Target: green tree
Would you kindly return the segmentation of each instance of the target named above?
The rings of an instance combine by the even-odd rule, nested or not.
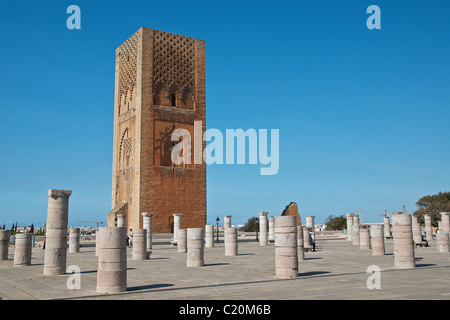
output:
[[[33,234],[36,236],[44,236],[45,234],[45,233],[42,228],[38,228],[38,230]]]
[[[336,216],[330,215],[325,219],[326,230],[344,230],[347,226],[347,220],[345,216]]]
[[[30,227],[30,233],[33,234],[34,234],[34,224],[32,223]]]
[[[249,219],[245,225],[242,230],[245,232],[254,232],[258,230],[259,226],[259,221],[257,217],[253,217]]]
[[[431,216],[432,225],[437,228],[440,218],[440,212],[450,212],[450,192],[440,192],[437,194],[424,196],[417,201],[416,205],[418,209],[413,214],[417,217],[419,224],[424,224],[424,214],[430,214]]]

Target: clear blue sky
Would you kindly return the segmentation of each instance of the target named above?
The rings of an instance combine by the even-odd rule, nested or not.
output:
[[[319,224],[329,215],[340,215],[362,209],[364,222],[379,222],[384,211],[401,211],[404,204],[409,214],[415,210],[415,203],[421,196],[450,190],[450,18],[450,2],[439,0],[402,1],[398,0],[232,1],[111,1],[88,0],[28,1],[0,2],[0,113],[2,128],[0,163],[0,223],[41,224],[46,220],[47,188],[72,189],[69,224],[78,226],[83,221],[105,220],[111,205],[112,151],[115,49],[142,26],[185,35],[205,40],[207,47],[207,127],[221,129],[280,129],[280,170],[276,176],[259,176],[260,165],[208,165],[208,223],[214,223],[215,217],[231,214],[233,223],[243,223],[260,211],[268,211],[271,216],[279,215],[291,200],[298,203],[302,219],[313,214]],[[382,30],[370,30],[366,28],[367,6],[375,4],[381,8]],[[81,7],[82,30],[68,30],[66,9],[71,3]]]

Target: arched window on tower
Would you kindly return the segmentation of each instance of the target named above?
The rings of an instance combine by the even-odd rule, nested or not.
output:
[[[133,165],[132,152],[132,138],[130,132],[128,128],[127,127],[122,135],[122,136],[119,149],[119,170],[124,170]]]
[[[177,103],[176,99],[176,95],[174,94],[173,93],[171,97],[172,107],[176,107],[176,101]]]

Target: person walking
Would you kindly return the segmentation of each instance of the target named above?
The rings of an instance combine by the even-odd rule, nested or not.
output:
[[[313,247],[312,252],[315,252],[315,237],[314,233],[310,227],[309,235],[310,237],[310,243],[311,243]]]

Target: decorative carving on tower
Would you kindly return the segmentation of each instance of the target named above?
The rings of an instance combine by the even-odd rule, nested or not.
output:
[[[127,111],[127,108],[124,109],[132,99],[136,87],[137,77],[137,55],[138,37],[136,33],[124,43],[119,49],[117,61],[119,65],[119,95],[118,100],[120,108],[119,113],[120,114]]]
[[[154,31],[154,80],[155,92],[164,89],[168,99],[173,94],[177,94],[184,100],[189,93],[194,101],[195,99],[195,48],[194,39],[187,37],[180,36],[175,34],[158,31]]]

